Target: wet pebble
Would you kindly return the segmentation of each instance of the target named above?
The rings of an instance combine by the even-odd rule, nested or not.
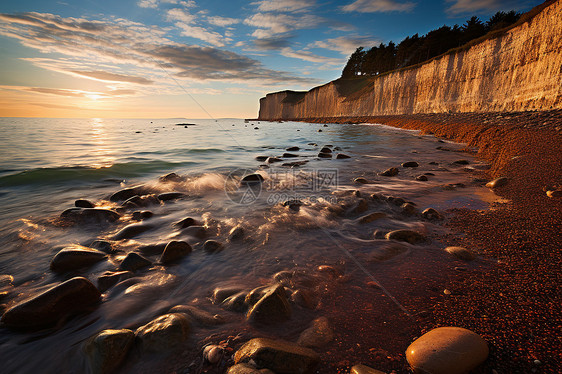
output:
[[[418,213],[417,208],[412,204],[407,202],[401,205],[401,209],[402,213],[403,213],[410,216],[415,215]]]
[[[91,266],[105,259],[106,257],[106,253],[90,248],[77,245],[74,245],[69,247],[65,247],[56,254],[51,261],[50,266],[51,270],[58,273],[61,273]]]
[[[221,243],[215,240],[207,240],[203,245],[203,250],[209,253],[214,253],[220,251],[224,249],[224,245]]]
[[[399,171],[396,167],[392,167],[378,174],[381,176],[389,176],[387,177],[396,176],[399,172]]]
[[[334,333],[327,318],[325,317],[320,317],[311,322],[311,326],[302,332],[298,339],[297,344],[305,347],[314,348],[316,347],[319,348],[324,346],[331,342],[334,338]]]
[[[462,260],[469,261],[473,260],[477,257],[476,256],[472,251],[464,247],[456,246],[450,246],[445,248],[445,251],[455,257]]]
[[[175,349],[183,342],[187,339],[191,328],[188,318],[184,315],[180,313],[170,313],[157,318],[145,325],[138,328],[134,334],[139,341],[140,345],[143,350],[157,352],[167,352]]]
[[[83,199],[79,199],[74,202],[75,207],[86,208],[94,208],[95,206],[93,203],[87,200]]]
[[[425,242],[427,240],[425,236],[418,232],[411,230],[404,229],[402,230],[395,230],[388,233],[385,236],[387,240],[392,240],[403,241],[407,242],[411,244],[416,244]]]
[[[183,241],[170,241],[166,246],[161,256],[159,262],[165,265],[168,265],[178,261],[182,258],[188,255],[192,252],[192,248],[187,242]]]
[[[242,291],[228,297],[221,303],[221,307],[226,310],[237,312],[241,313],[246,311],[248,309],[248,305],[246,303],[246,298],[248,293],[246,291]]]
[[[120,270],[130,271],[134,272],[141,269],[152,265],[152,262],[144,257],[136,253],[132,252],[127,255],[121,263],[119,267]]]
[[[486,186],[488,188],[496,188],[504,186],[508,183],[508,179],[505,177],[502,177],[495,179],[487,183]]]
[[[135,335],[133,331],[126,329],[119,330],[104,330],[89,338],[84,345],[84,351],[87,357],[92,374],[102,374],[114,372],[123,362],[127,354],[134,343]]]

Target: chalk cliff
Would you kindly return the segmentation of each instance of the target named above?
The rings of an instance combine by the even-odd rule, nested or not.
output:
[[[555,0],[529,21],[521,24],[496,37],[478,43],[469,48],[435,58],[419,66],[393,72],[377,77],[347,79],[340,79],[312,89],[307,92],[284,91],[268,94],[260,100],[259,119],[267,120],[386,115],[421,113],[464,112],[494,112],[562,109],[562,0]]]

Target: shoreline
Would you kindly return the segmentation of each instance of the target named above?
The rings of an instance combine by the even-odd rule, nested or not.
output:
[[[499,373],[555,373],[559,369],[560,353],[557,349],[562,300],[558,290],[561,265],[560,246],[562,242],[562,197],[547,197],[546,189],[562,189],[562,110],[544,112],[440,114],[426,114],[391,116],[302,119],[303,122],[324,123],[376,123],[413,130],[478,148],[477,156],[491,163],[492,168],[481,174],[489,179],[508,177],[508,184],[493,191],[508,202],[493,203],[490,210],[455,209],[448,211],[445,225],[464,235],[441,239],[449,245],[459,245],[476,249],[480,254],[498,263],[485,272],[467,272],[464,277],[454,278],[448,286],[453,294],[437,302],[426,318],[421,323],[424,333],[439,326],[456,325],[473,330],[485,338],[490,345],[490,356],[476,373],[488,373],[495,369]]]

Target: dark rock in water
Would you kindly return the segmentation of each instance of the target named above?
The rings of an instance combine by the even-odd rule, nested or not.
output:
[[[151,266],[152,262],[144,257],[136,253],[130,252],[124,259],[121,263],[119,267],[120,270],[132,271],[134,272],[145,267]]]
[[[309,309],[315,309],[317,305],[317,303],[315,300],[314,296],[311,292],[304,290],[297,290],[292,293],[291,297],[291,301],[300,306]]]
[[[224,287],[218,287],[213,290],[212,297],[213,303],[217,304],[221,303],[227,298],[241,291],[245,288],[241,286],[226,286]]]
[[[159,243],[152,244],[142,245],[138,247],[138,251],[142,254],[148,256],[157,255],[161,255],[166,247],[168,243],[166,242],[157,242]]]
[[[292,158],[299,157],[299,155],[290,153],[285,153],[281,156],[284,158]]]
[[[307,145],[313,146],[317,146],[317,143],[309,142],[311,143],[307,143]]]
[[[459,160],[457,160],[453,162],[453,164],[460,165],[467,165],[471,163],[467,160],[463,159]]]
[[[224,245],[221,243],[217,241],[213,240],[208,240],[204,243],[203,248],[203,250],[209,253],[212,253],[220,251],[224,248]]]
[[[382,219],[387,217],[386,213],[380,212],[373,212],[359,218],[357,220],[358,223],[365,224],[370,223],[376,220]]]
[[[61,218],[71,221],[75,223],[96,222],[100,223],[109,222],[114,222],[120,219],[121,215],[113,210],[98,208],[84,208],[76,207],[65,210],[61,214]]]
[[[419,166],[419,164],[417,162],[413,161],[408,161],[410,162],[405,162],[401,164],[402,167],[407,168],[415,168]]]
[[[266,160],[267,163],[274,163],[284,161],[280,158],[274,157],[268,157]]]
[[[158,200],[163,201],[167,201],[180,199],[186,197],[187,195],[183,193],[179,192],[165,192],[167,193],[162,193],[157,195]]]
[[[153,212],[146,210],[142,211],[136,211],[132,213],[132,219],[138,221],[139,221],[151,218],[154,215]]]
[[[394,205],[399,206],[407,202],[403,199],[398,197],[389,196],[388,198],[387,196],[387,201],[388,201]]]
[[[272,287],[264,293],[263,297],[248,311],[247,316],[248,321],[261,324],[274,324],[288,320],[291,316],[291,308],[289,303],[283,285],[277,285]]]
[[[351,373],[349,374],[386,374],[386,373],[361,364],[357,364],[359,365],[354,365],[351,369]]]
[[[373,233],[373,238],[376,239],[385,239],[386,233],[385,231],[376,229]]]
[[[164,352],[172,350],[187,339],[191,328],[188,318],[184,315],[179,313],[171,313],[159,317],[145,325],[138,328],[135,333],[137,339],[139,340],[141,348],[146,351],[159,352]]]
[[[214,315],[204,310],[198,308],[194,306],[184,305],[179,305],[172,307],[169,311],[169,313],[181,313],[186,315],[193,321],[201,325],[206,326],[214,326],[223,324],[227,321],[223,317],[217,314]]]
[[[159,176],[159,181],[162,182],[166,183],[167,182],[182,182],[184,179],[177,174],[173,172],[160,177]]]
[[[186,228],[182,230],[182,234],[183,234],[200,239],[206,238],[207,234],[207,230],[202,226],[194,225],[196,226],[191,226]]]
[[[257,156],[256,155],[255,160],[262,162],[266,161],[269,157],[267,156]]]
[[[89,338],[84,345],[84,351],[88,359],[92,374],[105,374],[114,372],[123,362],[129,350],[133,345],[135,337],[133,331],[125,329],[120,330],[104,330]]]
[[[428,177],[425,175],[419,175],[418,177],[417,175],[415,179],[418,181],[428,181]]]
[[[250,174],[248,175],[247,175],[241,179],[240,184],[244,185],[245,184],[255,184],[263,182],[264,180],[263,176],[259,174]]]
[[[324,346],[329,343],[333,340],[335,336],[327,318],[325,317],[321,317],[314,320],[309,328],[302,332],[297,342],[298,345],[311,348]]]
[[[293,146],[288,148],[285,150],[291,152],[294,151],[298,151],[301,149],[297,146]]]
[[[348,159],[352,157],[342,153],[338,153],[336,157],[336,159]]]
[[[392,167],[378,174],[381,176],[396,176],[399,172],[398,168]]]
[[[330,159],[332,158],[332,154],[330,153],[328,153],[320,152],[317,157],[322,158],[330,158]]]
[[[251,307],[257,303],[263,296],[265,292],[269,289],[269,286],[261,286],[252,290],[246,295],[245,302],[247,306]]]
[[[60,273],[79,269],[90,266],[106,258],[106,253],[90,248],[77,245],[64,248],[55,255],[50,264],[51,271]]]
[[[486,186],[488,188],[496,188],[504,186],[507,184],[508,180],[506,177],[501,177],[487,183]]]
[[[153,228],[154,226],[143,223],[137,223],[131,224],[126,226],[116,233],[112,238],[112,240],[117,240],[130,239],[143,233]]]
[[[235,354],[234,359],[236,364],[254,362],[258,369],[266,368],[271,370],[277,374],[312,374],[320,361],[320,356],[314,351],[308,348],[302,347],[295,344],[280,340],[276,340],[265,338],[255,338],[244,344]]]
[[[160,201],[156,196],[152,194],[142,196],[136,195],[128,199],[122,203],[122,207],[126,209],[135,209],[141,207],[146,207],[152,205],[156,205],[160,203]]]
[[[196,124],[192,123],[179,123],[174,125],[178,126],[196,126]]]
[[[98,288],[101,292],[104,292],[116,284],[121,281],[132,277],[133,273],[129,271],[122,271],[112,272],[108,271],[101,275],[97,280]]]
[[[368,184],[369,182],[368,180],[362,177],[358,177],[353,180],[355,183],[364,184]]]
[[[322,153],[332,153],[332,151],[329,147],[325,146],[319,151]]]
[[[428,208],[423,211],[422,210],[422,215],[425,219],[432,220],[437,220],[442,218],[438,211],[433,208]]]
[[[386,239],[389,240],[405,241],[411,244],[415,244],[422,243],[426,241],[426,237],[420,233],[416,232],[416,231],[404,229],[405,230],[398,230],[392,231],[386,234]]]
[[[187,228],[187,227],[199,225],[199,222],[194,219],[190,217],[187,217],[173,224],[181,228]]]
[[[230,296],[223,301],[221,305],[224,309],[236,312],[245,312],[248,308],[245,302],[247,294],[248,293],[244,291],[242,291]]]
[[[323,127],[328,127],[328,125],[326,124],[324,124]]]
[[[260,128],[258,127],[254,127],[255,130],[258,130]]]
[[[86,208],[93,208],[95,207],[93,203],[87,200],[83,199],[79,199],[75,201],[75,207]]]
[[[186,242],[182,241],[170,241],[166,246],[160,258],[160,262],[163,264],[169,264],[175,262],[191,253],[192,249],[190,245]]]
[[[301,201],[297,199],[291,199],[293,200],[288,200],[282,203],[282,206],[287,207],[292,210],[298,212],[303,204],[302,201]]]
[[[237,226],[232,228],[229,233],[228,237],[228,241],[231,242],[239,240],[243,238],[245,234],[245,231],[243,227],[239,225]]]
[[[88,279],[81,277],[75,277],[51,288],[34,297],[14,306],[6,311],[2,316],[1,321],[6,326],[12,328],[33,330],[53,325],[67,317],[79,313],[90,311],[94,305],[98,304],[100,299],[101,294],[97,289]]]
[[[115,252],[112,245],[113,244],[108,241],[104,240],[95,240],[88,246],[91,248],[96,249],[103,252],[107,254],[112,254]]]
[[[131,187],[115,192],[114,194],[110,196],[109,200],[113,202],[125,201],[126,200],[136,195],[142,196],[143,195],[150,193],[150,192],[147,188],[142,185]]]
[[[409,203],[405,203],[401,205],[401,209],[402,213],[403,213],[410,216],[413,215],[417,214],[417,210],[415,206],[413,204]]]
[[[317,132],[323,132],[323,130],[322,129],[318,129]]]
[[[274,373],[268,369],[263,369],[259,370],[249,364],[241,363],[230,367],[227,372],[227,374],[276,374]]]

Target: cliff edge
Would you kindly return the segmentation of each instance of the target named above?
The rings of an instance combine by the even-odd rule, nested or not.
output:
[[[285,91],[268,94],[260,100],[259,120],[284,120],[326,117],[353,117],[424,113],[473,112],[512,112],[538,110],[562,109],[562,0],[551,2],[534,17],[505,32],[464,49],[437,57],[421,65],[392,72],[376,77],[359,77],[351,79],[339,79],[305,92]]]

